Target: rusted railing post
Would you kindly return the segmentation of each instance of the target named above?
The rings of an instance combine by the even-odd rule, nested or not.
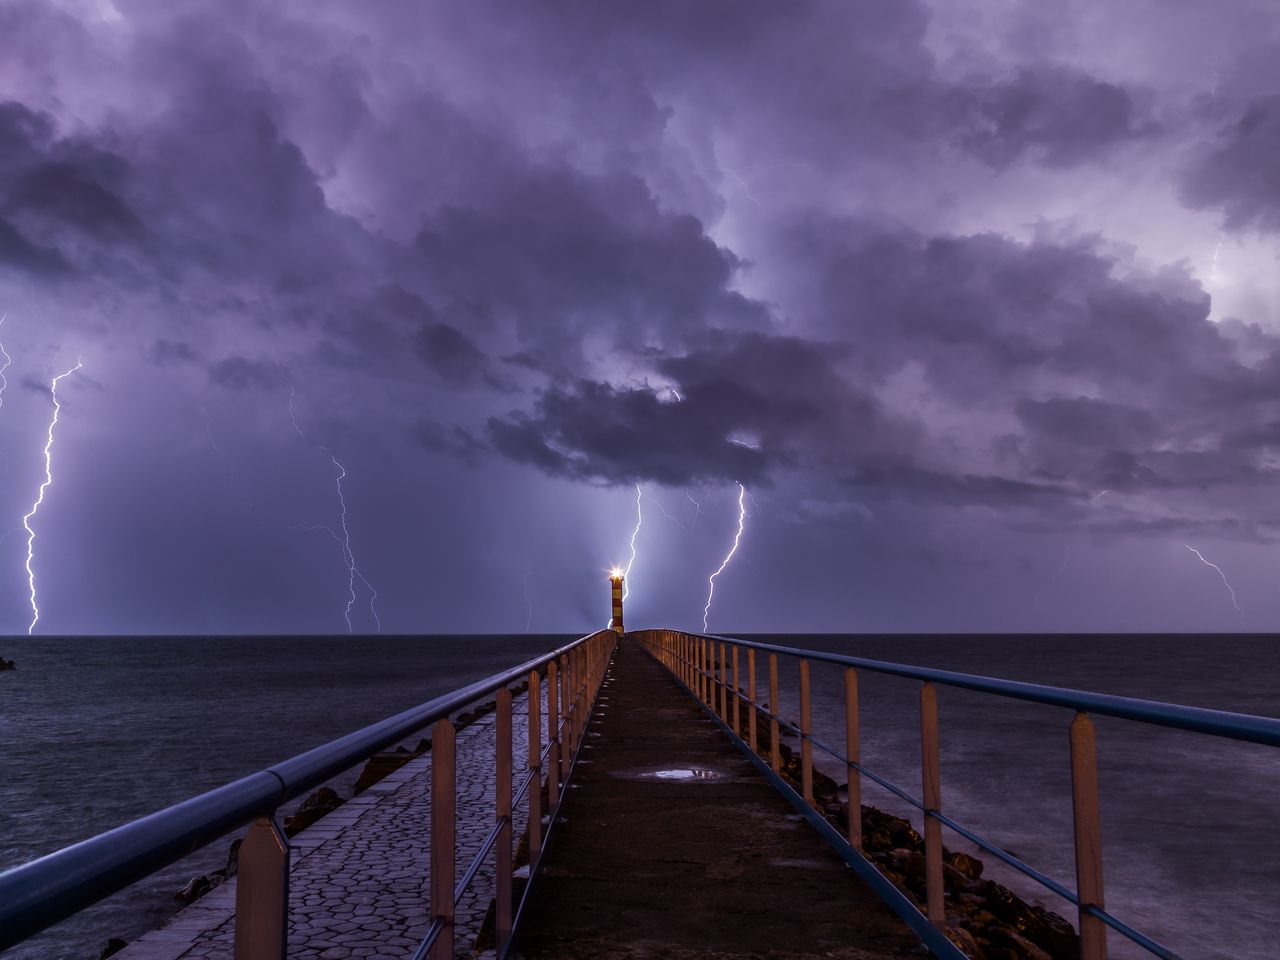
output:
[[[771,766],[775,774],[781,774],[779,713],[778,698],[777,655],[771,653],[768,658],[769,672],[769,702],[770,724],[770,758]]]
[[[431,960],[454,960],[454,914],[455,852],[456,756],[455,731],[452,723],[446,718],[434,724],[432,738],[430,881],[430,917],[444,921],[443,929],[433,946],[430,955]]]
[[[547,736],[549,749],[546,774],[547,778],[548,814],[554,814],[559,799],[559,763],[560,749],[557,725],[559,713],[558,698],[559,682],[557,665],[554,660],[547,664]]]
[[[927,682],[922,686],[920,697],[922,775],[924,815],[925,870],[927,901],[927,918],[939,929],[945,928],[945,913],[942,860],[941,824],[931,814],[941,811],[940,755],[936,690],[932,683]]]
[[[733,729],[735,736],[739,736],[741,732],[740,719],[740,704],[739,649],[735,644],[732,648],[732,682],[733,686],[732,707]]]
[[[505,685],[496,692],[495,733],[495,819],[500,826],[495,855],[495,890],[496,936],[499,955],[505,950],[512,928],[512,797],[513,789],[512,778],[513,758],[512,735],[512,694]]]
[[[860,771],[853,765],[860,762],[860,738],[857,675],[854,668],[846,668],[844,679],[846,726],[846,754],[849,762],[847,766],[848,826],[848,840],[855,849],[862,850]]]
[[[528,792],[528,820],[529,858],[531,863],[536,860],[541,849],[541,750],[541,694],[539,673],[535,670],[530,673],[528,689],[528,765],[532,778]]]
[[[723,641],[719,645],[719,671],[720,719],[727,724],[729,719],[728,708],[728,686],[729,682],[727,658],[727,646]]]
[[[757,693],[756,686],[755,659],[755,648],[749,648],[747,652],[748,692],[748,698],[750,702],[748,709],[748,723],[749,745],[753,753],[758,753],[757,746],[757,727],[756,704]]]
[[[560,661],[560,714],[558,724],[558,737],[561,746],[560,755],[561,767],[560,780],[561,784],[567,784],[569,777],[569,772],[572,756],[572,746],[570,739],[568,720],[570,708],[570,681],[568,662],[567,657],[561,656]]]
[[[1107,953],[1106,924],[1086,911],[1089,906],[1104,907],[1100,817],[1095,732],[1093,723],[1084,712],[1078,712],[1070,726],[1073,813],[1081,960],[1105,960]]]
[[[239,848],[234,936],[234,960],[284,960],[287,948],[287,926],[290,847],[288,841],[272,817],[259,817],[251,826]]]
[[[802,658],[799,662],[801,755],[802,797],[808,805],[813,806],[812,744],[810,739],[812,732],[810,689],[810,665],[807,659]]]

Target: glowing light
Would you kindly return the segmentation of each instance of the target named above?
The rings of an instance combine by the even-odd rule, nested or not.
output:
[[[609,576],[611,580],[622,580],[624,575],[622,570],[616,566],[611,569]]]
[[[1197,549],[1186,544],[1183,545],[1194,554],[1201,562],[1217,571],[1223,582],[1230,594],[1232,603],[1237,612],[1243,615],[1244,611],[1238,603],[1237,597],[1236,593],[1227,579],[1224,573],[1219,566],[1206,559]]]
[[[716,578],[724,571],[738,549],[745,527],[746,509],[745,505],[746,497],[745,487],[739,482],[739,496],[738,500],[739,508],[738,528],[732,546],[717,570],[709,578],[709,592],[704,611],[703,627],[705,632],[709,630],[709,616],[713,601]]]
[[[30,604],[33,616],[27,631],[28,635],[32,634],[40,616],[37,600],[36,580],[33,566],[35,533],[29,522],[35,517],[44,501],[46,491],[53,481],[52,474],[52,458],[51,454],[54,438],[54,431],[59,419],[61,405],[58,399],[57,390],[59,382],[80,369],[83,363],[78,359],[75,365],[66,372],[52,379],[50,385],[50,393],[54,409],[47,433],[47,440],[44,448],[45,470],[45,478],[39,488],[37,497],[30,510],[23,518],[23,525],[28,535],[26,566],[28,577]]]

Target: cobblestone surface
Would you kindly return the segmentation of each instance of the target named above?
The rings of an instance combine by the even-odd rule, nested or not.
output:
[[[413,760],[292,839],[288,957],[292,960],[391,960],[410,956],[428,929],[431,752]],[[235,886],[233,878],[115,956],[120,960],[232,960]],[[457,877],[462,875],[494,824],[494,714],[489,714],[457,733]],[[468,959],[494,891],[495,870],[492,851],[456,909],[456,957]],[[527,697],[521,695],[514,702],[513,733],[514,790],[527,772]],[[517,842],[527,824],[527,796],[514,811],[513,840]]]

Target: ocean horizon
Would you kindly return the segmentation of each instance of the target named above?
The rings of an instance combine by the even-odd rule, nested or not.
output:
[[[16,637],[0,640],[0,655],[17,662],[17,670],[0,677],[0,870],[18,865],[274,763],[575,639],[576,635],[303,636],[277,635]],[[1185,956],[1260,960],[1273,955],[1265,926],[1280,910],[1280,841],[1267,829],[1280,788],[1280,756],[1272,749],[1097,717],[1108,909]],[[1280,716],[1280,636],[1259,634],[966,634],[962,635],[740,634],[752,639],[1018,680],[1274,717]],[[1072,712],[940,687],[944,811],[1073,888],[1067,731]],[[5,960],[94,960],[109,937],[132,939],[160,924],[180,906],[173,896],[190,878],[223,865],[227,841],[219,841],[4,954]],[[919,794],[917,683],[863,672],[860,684],[864,764]],[[839,670],[815,664],[813,675],[815,735],[828,742],[842,743]],[[988,875],[1071,919],[1069,906],[981,856]],[[794,668],[783,660],[779,694],[784,716],[797,716]],[[867,783],[863,802],[895,813],[909,813],[885,791]],[[1112,937],[1112,957],[1143,956]],[[333,783],[347,797],[358,769]],[[970,849],[944,830],[944,842],[954,849]],[[840,771],[818,753],[817,764],[835,775]],[[1273,891],[1270,897],[1241,897],[1243,891]]]

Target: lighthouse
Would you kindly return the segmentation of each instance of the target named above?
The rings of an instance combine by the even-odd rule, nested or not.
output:
[[[612,602],[612,617],[610,628],[618,634],[624,634],[623,619],[623,608],[622,604],[624,575],[621,570],[614,568],[610,575]]]

